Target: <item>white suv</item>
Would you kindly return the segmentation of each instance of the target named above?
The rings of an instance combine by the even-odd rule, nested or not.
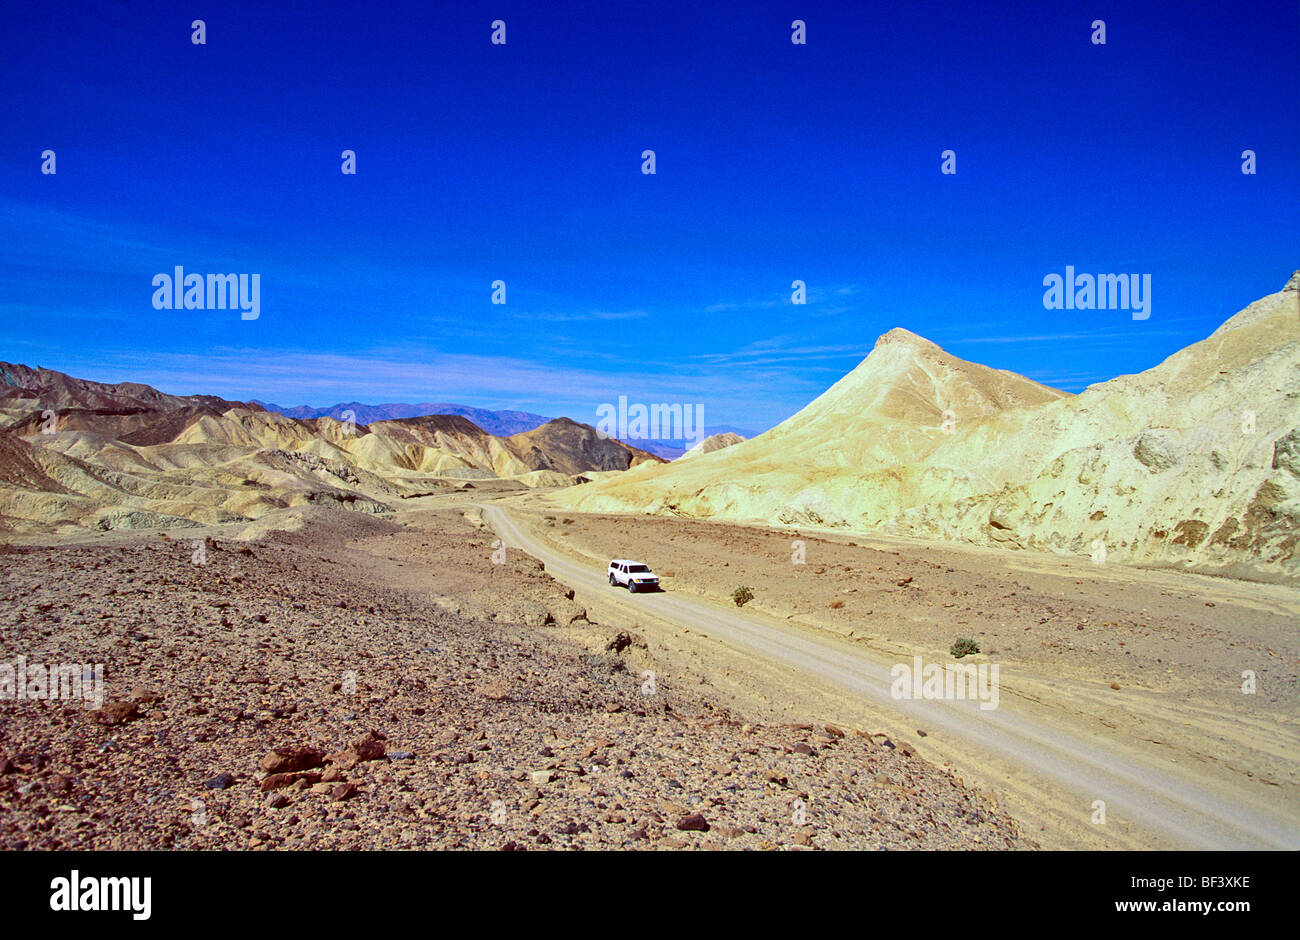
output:
[[[625,586],[632,594],[641,589],[656,589],[659,585],[659,580],[646,564],[635,561],[615,559],[609,563],[608,572],[610,586]]]

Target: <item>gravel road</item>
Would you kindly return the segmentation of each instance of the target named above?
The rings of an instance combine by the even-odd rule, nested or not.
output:
[[[1183,767],[1122,744],[1109,745],[1063,716],[1004,695],[995,710],[981,710],[977,701],[896,700],[891,695],[891,663],[874,659],[849,644],[790,630],[776,620],[669,593],[631,594],[608,587],[603,566],[583,563],[549,547],[500,505],[484,504],[484,516],[505,543],[542,561],[550,574],[575,589],[604,593],[604,599],[634,610],[639,621],[706,631],[713,641],[747,657],[757,657],[787,668],[792,691],[806,678],[832,684],[847,694],[960,742],[963,754],[1005,768],[1009,776],[1032,778],[1065,812],[1088,819],[1096,799],[1105,800],[1107,814],[1141,831],[1149,847],[1180,847],[1198,849],[1300,849],[1300,823],[1295,816],[1257,803],[1247,795],[1227,790]]]

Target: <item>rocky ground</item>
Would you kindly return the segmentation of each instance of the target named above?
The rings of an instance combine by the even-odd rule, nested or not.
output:
[[[652,565],[670,596],[691,595],[732,610],[731,592],[744,585],[753,591],[744,611],[785,625],[791,635],[847,642],[876,663],[952,662],[951,645],[966,637],[981,648],[964,663],[998,665],[1002,704],[1068,736],[1097,741],[1119,753],[1130,748],[1160,765],[1181,770],[1226,802],[1264,806],[1287,819],[1300,791],[1300,738],[1297,734],[1300,696],[1300,595],[1292,588],[1041,554],[803,529],[630,515],[589,515],[511,501],[521,525],[576,561],[599,568],[611,557],[633,557]],[[993,761],[968,739],[898,721],[890,712],[864,712],[859,698],[827,688],[818,708],[829,720],[884,729],[911,742],[921,755],[993,793],[1040,845],[1052,848],[1146,848],[1170,846],[1142,827],[1093,826],[1068,794],[1046,777]],[[690,643],[692,631],[662,631],[648,619],[642,628],[658,655],[704,666],[700,674],[747,712],[784,722],[798,717],[765,712],[766,703],[815,702],[816,691],[801,678],[766,672],[722,643]],[[631,607],[652,610],[649,599]]]
[[[0,662],[104,664],[104,707],[74,701],[0,700],[0,845],[10,849],[348,849],[415,848],[1011,849],[1034,847],[992,800],[883,735],[812,721],[783,726],[752,723],[661,673],[641,637],[593,624],[567,591],[524,555],[493,564],[493,536],[458,512],[433,513],[409,529],[368,518],[364,534],[349,513],[253,542],[141,535],[96,545],[0,547]]]

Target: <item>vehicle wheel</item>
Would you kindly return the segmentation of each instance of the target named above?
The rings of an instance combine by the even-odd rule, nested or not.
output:
[[[610,586],[616,586],[616,582],[614,574],[609,574],[609,582]]]
[[[630,580],[629,581],[627,586],[629,593],[636,593],[636,583]]]

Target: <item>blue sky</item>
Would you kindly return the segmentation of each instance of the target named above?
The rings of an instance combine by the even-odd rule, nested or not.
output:
[[[597,404],[618,401],[703,403],[707,423],[762,429],[793,413],[859,363],[882,333],[901,325],[962,356],[1069,390],[1152,366],[1282,283],[1300,263],[1300,100],[1294,72],[1300,12],[1296,2],[1184,9],[1145,3],[904,4],[746,3],[161,3],[94,0],[7,8],[0,38],[0,358],[106,381],[139,380],[169,391],[323,406],[339,401],[449,401],[595,420]],[[1151,274],[1151,318],[1135,322],[1126,311],[1044,310],[1042,279],[1071,265],[1085,271]],[[261,315],[251,322],[231,311],[153,310],[151,278],[178,265],[197,273],[260,273]],[[956,151],[957,175],[940,174],[941,151]],[[1107,45],[1092,45],[1090,23],[1106,19]],[[807,22],[807,45],[789,42],[794,18]],[[791,304],[792,280],[808,283],[808,304]],[[342,150],[357,152],[357,175],[340,173]],[[192,19],[205,19],[207,45],[191,44]],[[506,45],[491,45],[491,21],[506,20]],[[1242,150],[1257,152],[1257,175],[1241,174]],[[641,151],[656,150],[657,174],[641,174]],[[44,149],[56,151],[57,175],[39,172]],[[495,279],[507,283],[506,305],[490,303]]]

